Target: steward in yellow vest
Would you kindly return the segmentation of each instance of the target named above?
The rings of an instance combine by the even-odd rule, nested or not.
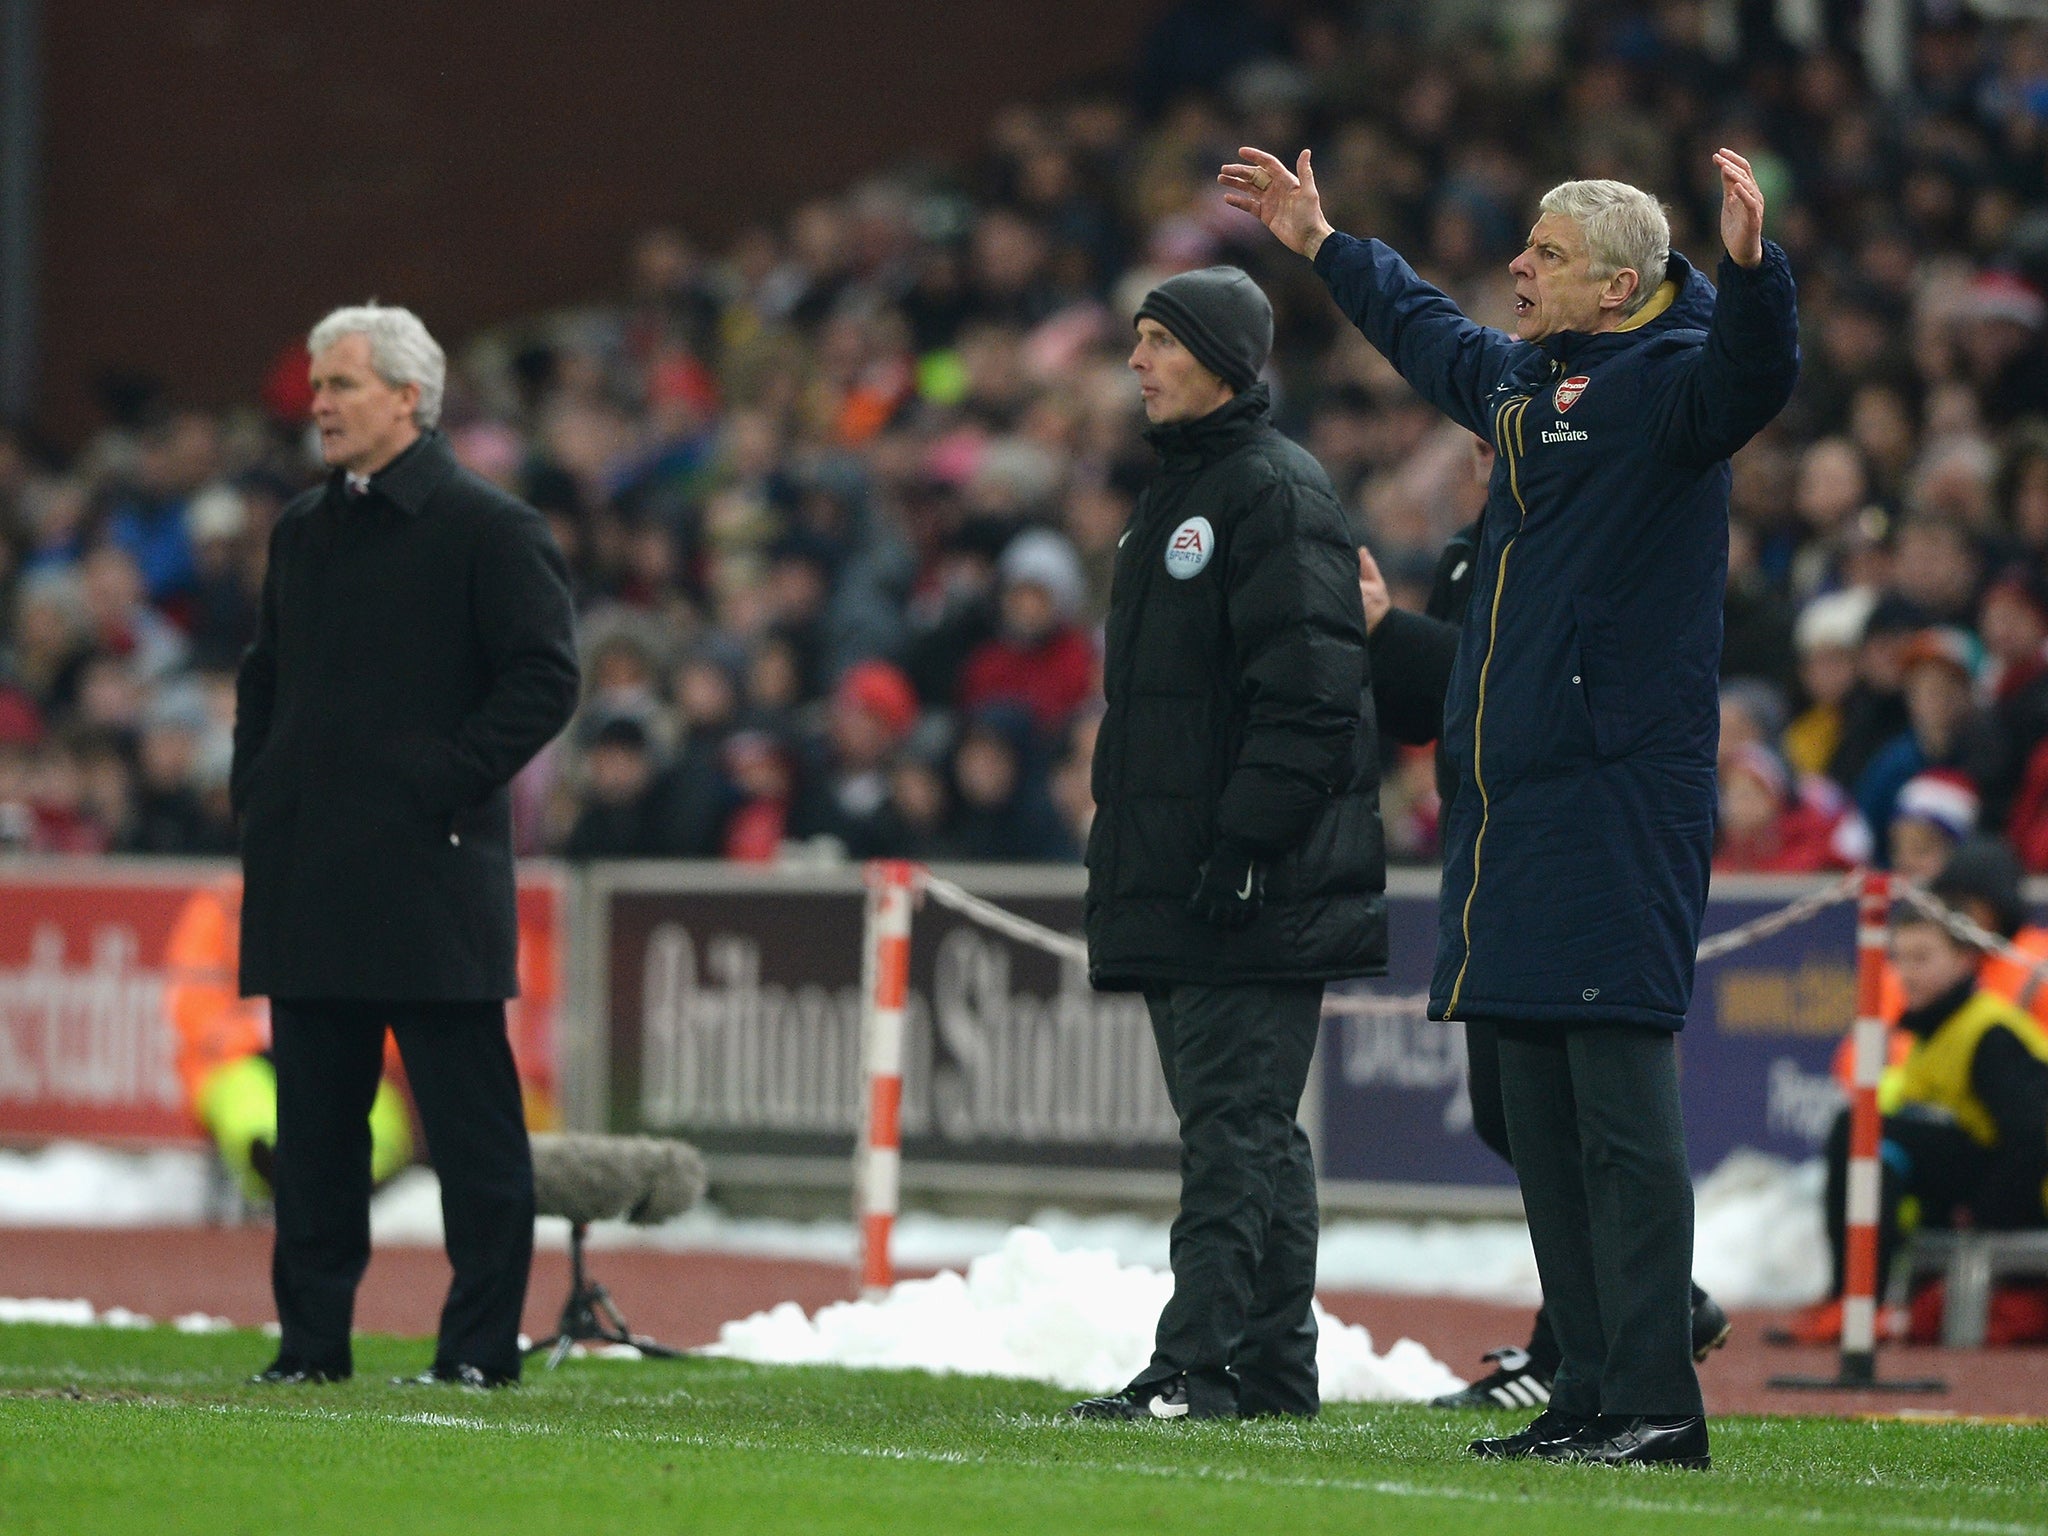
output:
[[[1905,1006],[1898,1022],[1911,1041],[1907,1055],[1887,1070],[1879,1095],[1883,1111],[1880,1268],[1888,1264],[1900,1234],[1920,1226],[2010,1230],[2048,1226],[2048,1030],[2025,1009],[1982,986],[1980,952],[1916,912],[1895,922],[1890,947]],[[1837,1295],[1841,1287],[1848,1131],[1846,1109],[1830,1135],[1827,1210]]]

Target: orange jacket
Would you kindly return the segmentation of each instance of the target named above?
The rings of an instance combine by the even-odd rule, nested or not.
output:
[[[189,1104],[196,1103],[201,1085],[219,1066],[266,1049],[270,1038],[268,1003],[262,998],[244,999],[238,995],[239,921],[242,887],[240,876],[230,876],[213,885],[195,890],[176,919],[167,941],[165,1008],[177,1038],[177,1066]]]
[[[243,886],[240,875],[230,875],[211,886],[195,889],[174,923],[165,946],[165,1010],[177,1037],[176,1067],[185,1089],[188,1106],[196,1105],[202,1084],[221,1065],[268,1049],[271,1031],[268,1000],[239,996],[239,920]],[[394,1039],[386,1034],[384,1074],[396,1083],[404,1082]]]
[[[2015,948],[2033,959],[2031,964],[2003,954],[1986,955],[1980,967],[1979,982],[1982,989],[2025,1008],[2035,1019],[2048,1024],[2048,928],[2030,926],[2021,928],[2010,941]],[[1909,1033],[1896,1027],[1905,1005],[1896,970],[1887,962],[1884,968],[1880,996],[1880,1014],[1891,1027],[1888,1037],[1887,1066],[1901,1065],[1913,1044]],[[1846,1088],[1852,1080],[1853,1053],[1851,1036],[1845,1036],[1835,1055],[1833,1066],[1835,1076]]]

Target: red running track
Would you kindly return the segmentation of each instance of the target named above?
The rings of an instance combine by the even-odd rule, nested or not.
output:
[[[268,1279],[270,1232],[254,1227],[99,1230],[10,1228],[0,1240],[0,1296],[86,1299],[99,1309],[121,1306],[164,1320],[186,1312],[206,1312],[248,1327],[275,1320]],[[1710,1413],[1853,1413],[1931,1410],[1980,1415],[2048,1416],[2048,1351],[2029,1349],[1961,1351],[1899,1346],[1879,1352],[1884,1376],[1943,1376],[1952,1388],[1942,1396],[1772,1391],[1765,1379],[1781,1373],[1829,1374],[1833,1351],[1766,1347],[1761,1335],[1779,1314],[1743,1313],[1730,1344],[1701,1368]],[[592,1252],[590,1273],[608,1287],[635,1330],[683,1348],[712,1342],[721,1323],[791,1300],[810,1310],[855,1294],[848,1268],[813,1262],[625,1249]],[[1523,1341],[1529,1321],[1527,1310],[1452,1299],[1337,1292],[1322,1298],[1333,1314],[1371,1329],[1380,1348],[1402,1336],[1415,1338],[1461,1373],[1477,1374],[1484,1348]],[[426,1337],[433,1332],[450,1273],[439,1249],[395,1246],[377,1249],[359,1297],[357,1325],[367,1331]],[[566,1254],[547,1250],[536,1255],[524,1326],[536,1338],[551,1332],[568,1283]]]

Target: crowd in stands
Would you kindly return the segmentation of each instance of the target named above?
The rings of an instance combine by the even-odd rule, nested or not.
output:
[[[1794,48],[1749,6],[1742,35],[1719,39],[1696,1],[1505,12],[1444,7],[1303,7],[1283,23],[1247,0],[1187,0],[1162,22],[1128,78],[1001,110],[972,164],[883,174],[707,250],[680,225],[640,239],[618,299],[507,325],[454,347],[445,425],[463,462],[542,509],[572,565],[580,608],[587,695],[574,726],[514,786],[521,850],[583,857],[1077,859],[1087,833],[1102,616],[1115,544],[1152,466],[1126,358],[1138,299],[1171,272],[1222,262],[1246,266],[1274,297],[1276,417],[1320,457],[1402,603],[1422,603],[1437,549],[1480,508],[1467,438],[1420,401],[1340,317],[1310,269],[1219,198],[1214,172],[1246,142],[1283,154],[1312,145],[1327,211],[1340,229],[1383,236],[1482,322],[1510,323],[1508,274],[1542,190],[1568,176],[1617,176],[1669,202],[1675,244],[1711,273],[1719,258],[1712,148],[1730,144],[1751,159],[1800,284],[1805,371],[1790,410],[1735,461],[1724,667],[1721,869],[1810,872],[1874,856],[1925,871],[1974,830],[2006,836],[2036,872],[2048,857],[2048,26],[1985,23],[1964,7],[1927,8],[1904,92],[1876,93],[1840,39]],[[269,529],[285,501],[320,475],[305,432],[304,354],[287,348],[242,409],[201,411],[147,380],[108,378],[104,427],[70,454],[0,429],[0,846],[40,852],[220,853],[235,846],[225,793],[236,659],[253,626]],[[1427,751],[1391,756],[1384,809],[1394,858],[1435,858],[1435,790]]]

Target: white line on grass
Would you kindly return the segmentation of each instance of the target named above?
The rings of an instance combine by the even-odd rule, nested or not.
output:
[[[1038,1471],[1085,1471],[1168,1480],[1186,1478],[1278,1490],[1323,1491],[1490,1505],[1564,1505],[1591,1502],[1599,1507],[1649,1515],[1778,1520],[1809,1525],[1906,1532],[1952,1533],[1956,1536],[2048,1536],[2048,1526],[1963,1518],[1776,1508],[1739,1510],[1693,1502],[1608,1496],[1582,1482],[1559,1488],[1555,1497],[1519,1491],[1513,1494],[1391,1480],[1277,1476],[1243,1469],[1200,1466],[1169,1467],[1143,1463],[1050,1461],[1031,1457],[1006,1457],[909,1447],[807,1445],[804,1452],[849,1458],[954,1467],[969,1466]],[[222,1403],[209,1405],[209,1411],[331,1422],[401,1423],[528,1436],[573,1436],[581,1433],[571,1426],[457,1417],[427,1412],[397,1415]],[[701,1450],[788,1455],[794,1447],[782,1441],[668,1432],[641,1432],[615,1427],[593,1432],[600,1437],[630,1443],[672,1445]],[[188,1409],[197,1405],[158,1401],[145,1406]]]

